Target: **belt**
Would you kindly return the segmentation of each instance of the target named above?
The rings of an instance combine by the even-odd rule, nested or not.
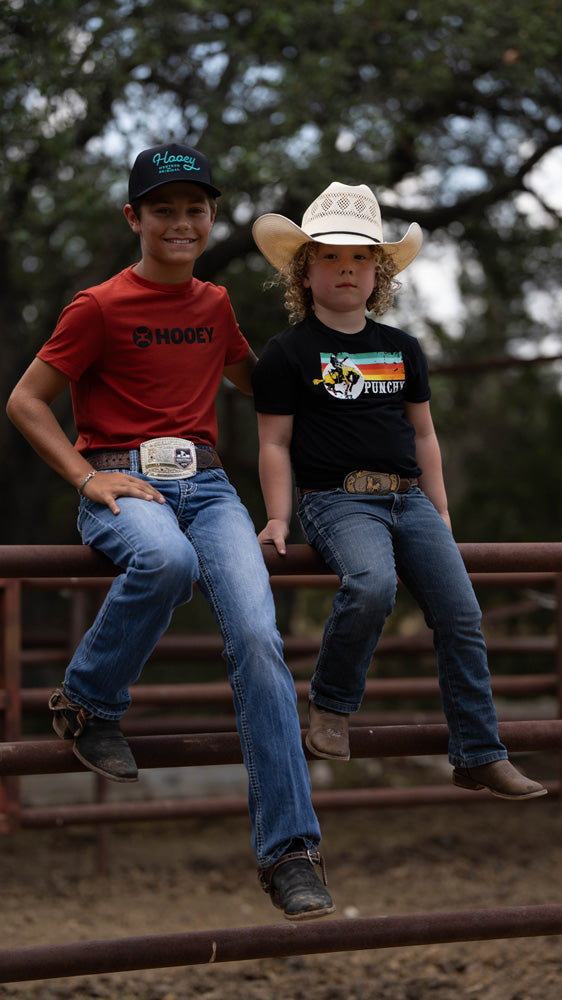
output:
[[[418,485],[419,478],[405,478],[393,473],[380,473],[364,470],[350,472],[344,479],[343,488],[348,494],[373,495],[387,495],[391,493],[406,493],[410,488]],[[296,490],[298,497],[314,492],[320,492],[318,487],[308,488],[300,487]]]
[[[112,451],[112,450],[87,453],[84,456],[96,471],[120,468],[130,469],[130,451],[134,451],[138,457],[139,453],[137,448],[124,451]],[[203,448],[196,447],[197,463],[198,469],[213,468],[222,468],[222,464],[218,455],[213,449]]]

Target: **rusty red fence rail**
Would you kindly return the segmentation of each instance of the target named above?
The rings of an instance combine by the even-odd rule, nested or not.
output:
[[[311,924],[293,923],[101,940],[0,950],[0,981],[11,982],[158,968],[188,966],[310,954],[319,954],[468,941],[545,936],[562,934],[562,904],[434,912],[407,915],[320,921]]]
[[[230,764],[243,762],[237,732],[130,737],[131,746],[141,769]],[[448,730],[446,725],[431,724],[350,728],[350,743],[352,756],[356,758],[443,755],[447,752]],[[73,754],[70,741],[40,740],[0,744],[0,773],[5,775],[50,774],[82,771],[83,767]],[[500,737],[512,752],[527,752],[534,749],[543,751],[562,749],[562,719],[507,722],[499,724]]]
[[[17,577],[82,576],[89,577],[117,575],[119,571],[105,556],[87,546],[72,545],[0,545],[0,577]],[[562,572],[562,542],[487,542],[483,543],[459,543],[459,549],[469,572]],[[331,574],[331,570],[311,547],[305,544],[288,545],[286,555],[282,556],[271,546],[262,546],[265,561],[271,575]]]

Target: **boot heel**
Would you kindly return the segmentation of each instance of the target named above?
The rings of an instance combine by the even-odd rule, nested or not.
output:
[[[458,787],[470,790],[481,790],[485,788],[485,786],[479,783],[469,776],[462,773],[455,769],[453,772],[453,783]]]

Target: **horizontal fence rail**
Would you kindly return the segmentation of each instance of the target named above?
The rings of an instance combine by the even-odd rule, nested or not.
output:
[[[92,941],[0,950],[0,981],[10,982],[170,967],[178,967],[280,957],[471,941],[558,935],[562,933],[562,905],[548,904],[539,906],[451,911],[316,922],[312,924],[293,923]]]
[[[176,706],[187,703],[191,706],[232,704],[232,690],[228,682],[217,681],[155,685],[136,684],[131,693],[133,706],[145,706],[157,704],[164,706]],[[365,698],[391,699],[403,697],[416,698],[438,698],[439,686],[436,678],[427,677],[423,678],[375,678],[367,681]],[[528,674],[505,677],[499,676],[492,678],[493,694],[556,694],[556,677],[552,674]],[[52,688],[24,688],[21,693],[22,708],[32,711],[45,710]],[[295,685],[297,695],[303,699],[307,696],[310,682],[296,680]],[[0,692],[0,707],[2,707],[2,696]]]
[[[136,760],[141,769],[242,763],[242,757],[238,734],[232,733],[144,736],[130,737],[129,741]],[[446,724],[407,725],[350,728],[350,745],[352,756],[357,758],[441,755],[446,754],[449,733]],[[0,775],[53,774],[84,770],[83,766],[73,755],[70,741],[41,740],[0,744]],[[523,752],[531,750],[562,750],[562,720],[535,721],[499,723],[499,737],[511,752]]]
[[[0,545],[0,577],[49,577],[55,575],[100,577],[117,575],[120,571],[102,554],[87,546],[75,545]],[[562,542],[502,543],[488,543],[459,543],[458,547],[468,570],[472,572],[506,572],[531,571],[562,572]],[[306,544],[292,544],[287,547],[287,555],[281,556],[272,545],[263,545],[262,550],[269,572],[273,575],[323,574],[334,575],[317,552]]]

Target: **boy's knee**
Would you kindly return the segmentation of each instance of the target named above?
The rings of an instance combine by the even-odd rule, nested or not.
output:
[[[183,545],[180,543],[172,547],[153,548],[141,553],[136,565],[138,571],[151,577],[151,589],[153,594],[174,592],[190,598],[193,584],[197,581],[199,574],[199,566],[197,556],[192,547],[187,544]]]
[[[378,615],[382,610],[386,616],[393,610],[396,592],[396,578],[386,579],[383,575],[368,569],[345,577],[342,584],[350,593],[355,603],[367,614]]]

